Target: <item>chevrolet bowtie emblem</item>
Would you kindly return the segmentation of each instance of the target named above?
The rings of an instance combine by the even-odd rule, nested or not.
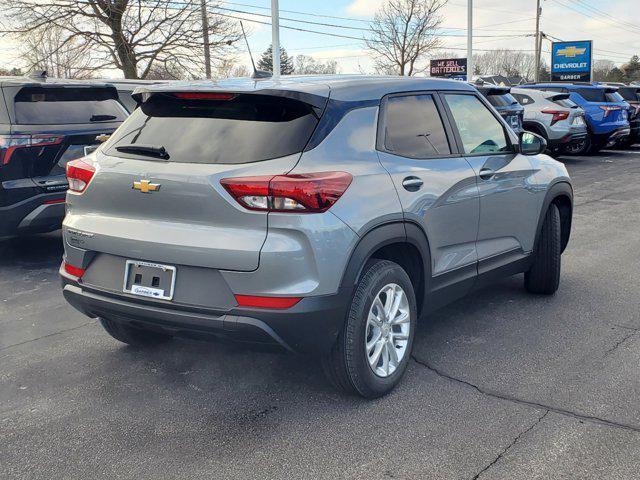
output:
[[[558,55],[567,57],[568,58],[573,58],[579,55],[585,54],[586,48],[581,48],[573,46],[569,46],[562,49],[559,49],[557,52]]]
[[[141,180],[139,181],[135,181],[132,188],[138,190],[143,193],[149,193],[154,191],[158,191],[160,188],[160,184],[156,184],[152,183],[148,180]]]

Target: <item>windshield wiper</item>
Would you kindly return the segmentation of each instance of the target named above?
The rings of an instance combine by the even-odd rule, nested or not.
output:
[[[123,145],[115,147],[118,152],[129,153],[159,158],[166,160],[170,158],[170,156],[164,146],[159,146],[136,144],[132,144],[128,145]]]
[[[90,117],[90,122],[97,122],[102,121],[115,120],[117,117],[113,115],[97,115],[95,114]]]

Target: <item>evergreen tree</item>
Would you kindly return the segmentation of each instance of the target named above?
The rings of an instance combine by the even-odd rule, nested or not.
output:
[[[640,80],[640,58],[638,55],[634,55],[627,64],[626,64],[621,68],[624,72],[625,80],[626,82],[630,82]]]
[[[294,71],[294,67],[293,58],[288,55],[285,49],[281,47],[280,50],[280,59],[281,75],[291,75]],[[270,45],[267,50],[264,51],[261,57],[258,62],[257,67],[260,71],[261,70],[269,72],[273,72],[272,53],[272,45]]]

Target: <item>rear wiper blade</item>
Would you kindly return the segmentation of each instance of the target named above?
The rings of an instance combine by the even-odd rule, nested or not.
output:
[[[137,154],[145,156],[149,156],[158,158],[165,159],[165,160],[170,158],[169,154],[164,146],[159,146],[136,144],[131,144],[129,145],[123,145],[115,147],[116,150],[120,152],[127,153]]]
[[[90,117],[90,122],[95,122],[104,121],[115,120],[117,117],[113,115],[97,115],[95,114]]]

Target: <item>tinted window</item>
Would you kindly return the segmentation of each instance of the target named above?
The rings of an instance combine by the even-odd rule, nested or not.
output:
[[[610,102],[619,102],[623,101],[622,97],[618,93],[614,92],[607,92],[601,88],[579,88],[575,91],[580,95],[588,102],[597,102],[601,103]]]
[[[527,95],[523,94],[513,93],[513,97],[522,105],[529,105],[535,103],[534,99],[531,97]]]
[[[461,95],[449,94],[444,96],[452,114],[464,147],[465,153],[472,154],[503,152],[511,151],[503,126],[479,99],[471,95]]]
[[[501,107],[513,105],[518,103],[512,94],[506,93],[507,94],[493,95],[487,95],[486,97],[491,105],[497,107]]]
[[[431,95],[418,95],[410,96],[390,97],[386,105],[385,116],[385,135],[384,145],[386,150],[395,154],[412,158],[424,158],[451,153],[441,118]]]
[[[640,89],[631,87],[622,87],[617,91],[626,101],[635,102],[640,102]]]
[[[264,95],[240,94],[228,100],[180,99],[171,94],[155,94],[132,113],[128,120],[116,131],[109,143],[108,154],[116,156],[137,156],[116,151],[117,146],[136,144],[143,145],[164,146],[170,156],[169,161],[185,163],[229,164],[248,163],[281,157],[301,152],[304,148],[318,122],[318,116],[310,105],[293,99]],[[155,159],[144,156],[149,160]]]
[[[47,124],[81,124],[122,121],[127,117],[127,112],[115,98],[115,92],[110,89],[72,88],[56,88],[26,87],[17,93],[14,100],[15,106],[16,123],[28,125]]]

